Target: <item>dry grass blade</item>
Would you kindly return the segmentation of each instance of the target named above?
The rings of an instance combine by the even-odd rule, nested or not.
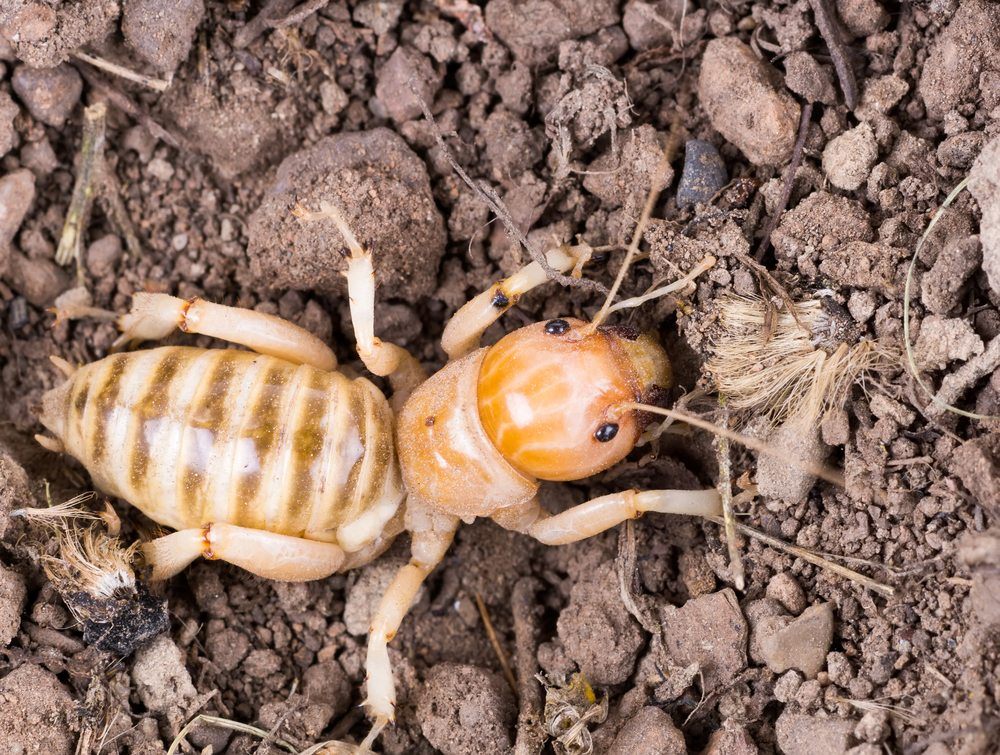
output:
[[[769,338],[763,334],[768,321],[768,311],[763,299],[746,297],[729,297],[720,306],[719,331],[713,339],[712,356],[705,366],[719,392],[733,409],[764,416],[776,426],[791,417],[801,418],[810,426],[832,408],[843,403],[850,388],[860,376],[887,366],[887,355],[871,341],[863,340],[852,345],[841,343],[830,351],[817,345],[817,341],[828,341],[830,333],[836,333],[840,326],[837,318],[823,301],[811,300],[794,304],[794,311],[781,311],[771,322],[773,329]]]
[[[518,693],[517,683],[506,655],[498,639],[487,609],[480,594],[477,591],[474,595],[475,601],[490,642],[501,666],[505,677],[510,687],[512,692],[516,697]]]
[[[931,399],[932,403],[937,410],[931,412],[932,416],[945,411],[972,419],[998,419],[998,415],[984,415],[959,409],[951,404],[953,389],[943,396],[934,393],[924,380],[916,363],[911,340],[910,316],[913,281],[917,261],[924,244],[948,207],[955,201],[958,196],[967,186],[970,179],[967,175],[947,196],[932,218],[917,244],[909,264],[905,281],[903,303],[903,336],[907,365],[917,384]],[[995,338],[985,354],[994,347]],[[961,383],[966,383],[966,378],[962,377]],[[995,347],[1000,350],[1000,341]],[[945,387],[943,383],[942,394]]]
[[[832,699],[834,702],[846,704],[865,712],[880,710],[885,711],[891,715],[909,724],[917,724],[921,722],[920,718],[901,706],[881,703],[870,700],[857,700],[833,695]]]
[[[95,67],[125,79],[142,85],[159,92],[165,92],[170,86],[173,80],[166,80],[148,76],[119,65],[100,57],[78,50],[71,55],[76,58]]]
[[[271,739],[269,732],[260,728],[219,717],[206,714],[198,714],[187,723],[175,737],[167,751],[167,755],[175,755],[182,744],[186,741],[186,737],[196,725],[202,723],[256,736],[263,740],[267,740],[295,755],[299,752],[293,745],[279,738]]]
[[[88,223],[95,193],[95,182],[101,170],[105,140],[106,118],[107,108],[105,103],[99,102],[85,108],[83,120],[83,134],[78,172],[66,218],[55,257],[57,263],[64,266],[76,259],[78,274],[82,275],[82,254],[83,234]]]
[[[842,566],[826,559],[812,551],[783,541],[742,523],[735,523],[735,527],[742,533],[778,549],[782,550],[817,566],[855,582],[870,590],[889,598],[893,597],[895,593],[894,588],[877,581],[851,569]],[[723,517],[709,516],[707,519],[721,525],[725,524]]]
[[[718,487],[723,511],[724,529],[730,565],[730,570],[736,588],[741,591],[745,588],[745,572],[739,549],[734,511],[733,510],[730,449],[728,437],[720,435],[716,441],[719,472]],[[728,410],[724,414],[724,423],[728,426]]]

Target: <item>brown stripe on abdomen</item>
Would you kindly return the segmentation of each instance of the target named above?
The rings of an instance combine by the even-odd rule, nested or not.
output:
[[[178,466],[177,504],[180,515],[190,521],[200,521],[207,506],[208,475],[213,473],[220,474],[221,470],[212,468],[212,462],[220,436],[225,434],[226,424],[234,421],[227,403],[230,386],[236,373],[238,363],[246,355],[232,350],[218,350],[212,353],[215,357],[204,377],[187,411],[181,457],[175,462]]]
[[[163,349],[160,361],[152,372],[145,390],[132,409],[135,426],[132,438],[129,477],[132,488],[142,496],[147,487],[146,481],[151,459],[156,452],[149,444],[150,430],[150,423],[160,423],[165,421],[174,391],[175,382],[179,376],[183,374],[183,368],[189,361],[182,349]]]
[[[85,414],[84,430],[87,435],[87,446],[89,463],[99,468],[107,453],[107,440],[108,424],[122,387],[122,380],[129,358],[128,354],[119,354],[108,358],[106,367],[95,381],[93,398]]]

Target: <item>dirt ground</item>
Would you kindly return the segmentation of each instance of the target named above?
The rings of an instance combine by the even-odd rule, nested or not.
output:
[[[61,502],[92,487],[83,467],[34,444],[41,395],[60,381],[49,355],[80,364],[102,358],[117,334],[112,323],[92,319],[53,323],[56,297],[124,313],[137,290],[200,297],[288,317],[334,346],[342,363],[357,371],[339,238],[292,215],[332,197],[374,257],[379,282],[376,331],[437,368],[446,361],[438,341],[447,318],[469,297],[530,259],[455,169],[421,111],[425,100],[457,165],[492,189],[534,248],[577,240],[613,248],[584,268],[586,277],[610,286],[654,178],[663,190],[622,295],[637,295],[713,254],[718,261],[691,293],[648,304],[615,320],[658,332],[671,354],[677,383],[671,400],[700,387],[711,396],[685,405],[705,419],[764,437],[783,451],[777,462],[733,442],[731,479],[741,523],[828,560],[823,566],[751,536],[739,539],[746,582],[740,589],[719,524],[656,514],[578,544],[550,549],[484,521],[464,526],[391,645],[400,697],[397,718],[377,746],[388,753],[561,752],[632,753],[997,753],[1000,745],[1000,3],[989,0],[487,0],[337,0],[333,2],[158,0],[0,0],[0,665],[0,753],[163,753],[198,713],[256,726],[268,736],[199,721],[178,751],[209,753],[298,752],[327,739],[358,743],[367,731],[361,710],[365,637],[373,603],[409,551],[404,537],[370,567],[308,584],[269,583],[221,563],[198,562],[144,598],[154,614],[165,598],[169,621],[150,620],[139,647],[97,641],[42,569],[56,547],[44,529],[9,516],[12,509]],[[821,298],[829,327],[806,350],[876,345],[883,361],[845,387],[811,426],[789,424],[787,400],[723,411],[713,396],[722,381],[706,367],[718,348],[721,306],[730,296],[763,297],[787,314],[781,291],[800,303]],[[594,479],[541,488],[549,510],[625,488],[701,488],[718,482],[720,454],[711,434],[676,424],[656,443]],[[594,315],[603,299],[592,289],[551,284],[521,299],[485,339],[545,318]],[[89,164],[93,206],[78,219],[79,256],[64,230],[75,187]],[[125,540],[151,535],[153,524],[116,500]],[[817,479],[785,461],[797,454],[843,473],[843,485]],[[910,282],[906,277],[919,242],[951,189],[972,178],[921,245]],[[81,159],[85,119],[98,120],[105,104],[104,140]],[[89,64],[82,53],[145,75],[141,83]],[[512,691],[484,623],[485,614],[517,679]],[[919,382],[904,355],[904,302]],[[761,362],[747,370],[766,386],[778,362]],[[656,170],[666,143],[677,146],[666,174]],[[860,572],[870,584],[830,570],[829,562]],[[68,265],[55,261],[61,242],[70,241]]]

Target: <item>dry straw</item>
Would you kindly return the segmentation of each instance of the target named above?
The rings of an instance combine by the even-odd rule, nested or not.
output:
[[[764,417],[774,426],[793,418],[810,426],[844,401],[851,387],[863,375],[887,366],[887,356],[872,340],[858,339],[849,315],[830,300],[820,299],[794,303],[794,312],[786,308],[774,313],[761,298],[733,296],[722,301],[719,313],[719,327],[713,339],[712,356],[705,367],[730,408],[749,417]]]

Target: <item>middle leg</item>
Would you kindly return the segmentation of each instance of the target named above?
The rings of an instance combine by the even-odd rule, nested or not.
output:
[[[405,349],[395,344],[385,342],[374,335],[375,278],[371,252],[361,245],[344,219],[338,208],[327,202],[320,202],[320,211],[314,213],[297,206],[293,214],[304,220],[328,219],[333,222],[342,236],[350,252],[346,274],[351,315],[357,344],[357,352],[367,369],[377,376],[388,377],[394,392],[394,404],[401,404],[417,386],[428,377],[420,362]]]
[[[629,490],[599,497],[573,507],[561,513],[541,518],[521,530],[547,545],[560,545],[575,542],[596,535],[629,519],[636,518],[647,512],[679,514],[698,516],[721,516],[722,510],[719,493],[714,489],[699,490],[657,490],[643,491]]]

